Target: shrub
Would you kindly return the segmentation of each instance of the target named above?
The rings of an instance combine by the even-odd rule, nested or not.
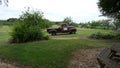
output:
[[[117,33],[115,37],[115,39],[120,40],[120,33]]]
[[[90,37],[90,38],[99,39],[113,39],[117,36],[116,35],[107,33],[95,32],[97,33],[93,33]]]
[[[114,39],[115,35],[111,34],[103,34],[102,39]]]
[[[33,41],[38,40],[42,40],[47,39],[50,37],[43,35],[45,34],[41,31],[45,28],[45,24],[42,13],[41,13],[37,11],[32,11],[32,12],[28,10],[29,11],[24,12],[21,16],[20,15],[19,22],[15,24],[13,30],[11,34],[12,38],[11,42],[17,43],[24,42]]]
[[[97,33],[93,33],[90,37],[90,38],[101,39],[103,35],[101,32],[95,32]]]

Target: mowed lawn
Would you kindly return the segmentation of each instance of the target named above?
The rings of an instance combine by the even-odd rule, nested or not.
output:
[[[7,42],[10,38],[10,32],[12,28],[13,27],[5,26],[0,26],[0,42]]]
[[[111,32],[113,31],[103,30],[96,29],[98,30],[92,29],[82,29],[78,28],[78,30],[76,34],[66,35],[50,36],[50,40],[39,41],[33,42],[24,43],[16,44],[11,44],[4,46],[0,46],[0,58],[5,59],[6,59],[12,63],[13,62],[17,62],[15,63],[22,64],[28,66],[32,68],[67,68],[68,63],[71,58],[73,57],[72,52],[77,51],[79,49],[88,49],[95,48],[108,47],[114,44],[118,44],[120,41],[110,40],[100,40],[88,39],[87,37],[91,34],[98,31],[103,32]],[[1,30],[0,37],[0,42],[4,42],[8,41],[8,40],[10,37],[9,33],[8,33],[9,31],[4,34],[1,34],[5,32]],[[78,38],[76,39],[70,39],[72,38]],[[2,36],[4,39],[4,40],[1,38]],[[87,38],[82,38],[85,37]],[[57,40],[55,39],[58,38]],[[63,39],[66,38],[68,39]],[[62,39],[59,39],[60,38]]]

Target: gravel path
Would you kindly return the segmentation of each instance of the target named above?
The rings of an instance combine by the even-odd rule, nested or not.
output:
[[[97,62],[96,58],[99,53],[102,49],[98,48],[100,49],[85,49],[87,50],[81,49],[83,50],[78,50],[78,51],[73,53],[74,56],[73,57],[70,61],[69,66],[68,64],[68,68],[99,68],[98,62]]]

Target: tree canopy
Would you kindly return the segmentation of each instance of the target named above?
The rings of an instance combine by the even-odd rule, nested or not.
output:
[[[117,19],[119,18],[120,20],[120,0],[99,0],[98,5],[99,8],[103,15],[106,16],[114,18],[118,18]]]
[[[72,18],[70,17],[66,17],[65,19],[64,17],[63,23],[65,23],[69,25],[72,23],[73,23]]]
[[[5,6],[8,6],[8,2],[10,1],[7,0],[0,0],[0,5],[2,5],[4,3]]]

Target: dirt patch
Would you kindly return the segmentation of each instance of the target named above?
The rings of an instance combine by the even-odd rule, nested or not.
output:
[[[103,48],[98,48],[96,49],[86,49],[78,50],[78,51],[73,53],[74,57],[73,55],[72,61],[71,59],[70,62],[68,66],[68,68],[99,68],[98,62],[97,62],[96,58],[99,53],[102,49]]]
[[[20,68],[13,65],[1,62],[0,63],[0,68]]]
[[[0,61],[0,68],[21,68],[19,67],[18,67],[12,64],[6,63],[2,61]]]
[[[0,68],[32,68],[30,66],[19,64],[15,62],[12,62],[6,59],[1,59],[0,57]]]
[[[1,43],[0,42],[0,46],[4,46],[9,44],[11,43],[5,42]]]

